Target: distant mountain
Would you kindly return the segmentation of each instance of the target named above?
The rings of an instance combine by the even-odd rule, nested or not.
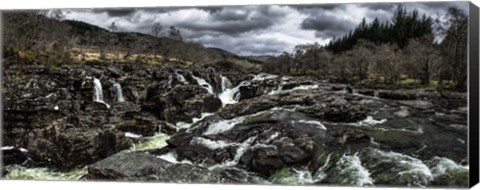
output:
[[[239,56],[233,53],[223,49],[215,47],[209,47],[211,48],[206,48],[214,51],[215,51],[224,55],[236,57],[240,57]]]
[[[252,63],[258,64],[262,64],[264,63],[270,58],[275,57],[273,56],[268,55],[252,56],[241,56],[228,51],[220,48],[215,47],[211,47],[206,49],[212,50],[226,56],[234,57],[240,59],[246,60]]]

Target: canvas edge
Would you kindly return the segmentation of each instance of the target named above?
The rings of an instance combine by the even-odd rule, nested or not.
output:
[[[469,85],[468,89],[469,93],[468,101],[469,107],[469,111],[468,115],[469,119],[468,123],[469,129],[469,184],[470,188],[477,184],[479,181],[479,8],[474,4],[470,1],[469,10],[469,29],[468,36],[469,42],[468,48],[469,68]]]

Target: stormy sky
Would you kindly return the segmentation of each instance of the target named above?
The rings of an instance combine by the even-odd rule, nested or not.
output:
[[[386,3],[366,3],[362,4],[334,4],[312,5],[279,5],[207,7],[183,7],[100,9],[70,9],[65,11],[66,19],[79,20],[106,28],[114,21],[119,31],[138,32],[149,34],[154,23],[160,23],[165,31],[171,26],[177,27],[186,41],[200,42],[207,47],[217,47],[241,55],[277,55],[285,51],[291,52],[296,45],[317,42],[321,44],[328,43],[334,36],[340,37],[357,26],[365,16],[368,23],[375,18],[385,21],[390,21],[393,12],[398,4]],[[464,2],[446,2],[424,3],[402,3],[408,10],[417,9],[420,14],[425,14],[434,18],[444,15],[449,7],[456,6],[467,12],[468,4]]]

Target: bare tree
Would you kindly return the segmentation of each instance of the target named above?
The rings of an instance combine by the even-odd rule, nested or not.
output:
[[[401,74],[401,69],[400,71],[401,65],[402,55],[399,55],[399,51],[395,50],[399,48],[394,44],[382,44],[377,48],[375,55],[375,69],[376,73],[380,75],[383,79],[385,84],[392,84],[396,83],[399,79]]]
[[[151,33],[155,38],[156,39],[152,40],[152,50],[154,53],[154,58],[157,58],[158,51],[160,44],[160,40],[158,38],[160,37],[162,30],[162,28],[160,24],[159,23],[155,23],[152,27]]]
[[[467,90],[467,47],[468,43],[467,39],[468,35],[468,16],[461,10],[454,7],[449,8],[448,13],[446,16],[448,23],[440,26],[449,26],[440,29],[445,35],[444,39],[439,46],[441,46],[440,50],[443,57],[443,62],[442,66],[443,70],[440,82],[443,80],[445,75],[450,75],[452,79],[456,82],[457,89],[463,91]]]
[[[405,69],[409,74],[412,77],[420,79],[421,83],[424,85],[428,85],[433,76],[439,68],[440,61],[441,61],[439,52],[437,46],[433,42],[433,36],[427,36],[411,40],[407,46],[404,50],[406,54],[407,62],[405,65]]]

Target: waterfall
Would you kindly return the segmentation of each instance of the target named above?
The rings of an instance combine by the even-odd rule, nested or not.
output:
[[[187,82],[185,78],[182,74],[181,75],[177,69],[175,72],[175,73],[177,80],[183,83],[184,84],[189,84],[188,81]]]
[[[93,101],[96,102],[105,104],[107,107],[107,108],[111,107],[104,101],[103,95],[103,92],[102,85],[99,79],[98,79],[94,77],[93,79],[94,87]]]
[[[112,89],[115,94],[114,98],[116,102],[125,102],[125,100],[123,96],[121,85],[117,82],[113,82],[113,86],[111,87],[114,89]]]
[[[228,88],[218,95],[221,101],[223,106],[227,105],[228,104],[233,104],[238,103],[239,100],[241,95],[239,90],[241,86],[246,86],[250,84],[250,82],[248,81],[242,81],[239,85],[233,88]]]
[[[214,94],[213,88],[207,81],[202,78],[197,77],[193,75],[192,76],[197,82],[200,86],[207,90],[210,94]]]
[[[101,83],[99,79],[95,78],[93,79],[94,87],[94,94],[93,101],[98,102],[104,102],[103,96],[103,92]]]
[[[223,92],[228,89],[232,87],[232,84],[230,80],[226,77],[222,75],[221,76],[221,88],[222,92]]]

